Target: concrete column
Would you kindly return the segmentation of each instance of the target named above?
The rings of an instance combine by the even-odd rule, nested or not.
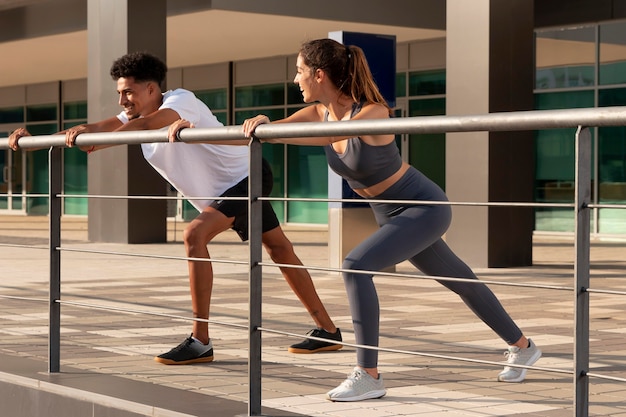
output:
[[[112,117],[121,111],[116,93],[116,85],[110,75],[110,68],[114,60],[129,52],[146,50],[166,61],[166,0],[88,0],[88,121],[93,122]],[[89,199],[88,236],[91,241],[131,243],[165,242],[167,238],[166,221],[166,200],[127,200]],[[88,164],[88,193],[93,194],[130,196],[135,195],[148,195],[163,196],[166,192],[166,183],[144,159],[139,145],[123,145],[99,151],[89,155]]]
[[[510,111],[533,110],[533,0],[447,0],[446,72],[447,76],[446,109],[448,115],[466,115]],[[446,135],[446,191],[451,201],[531,202],[533,198],[534,157],[532,132],[473,132],[469,133],[450,133]],[[474,267],[494,267],[523,266],[532,264],[533,212],[531,208],[472,207],[454,206],[453,211],[453,223],[446,236],[446,241],[461,258]]]

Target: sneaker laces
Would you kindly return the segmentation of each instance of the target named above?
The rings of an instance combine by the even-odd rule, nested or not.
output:
[[[348,375],[347,379],[342,382],[341,386],[345,387],[346,388],[351,388],[358,380],[362,379],[365,373],[366,372],[359,369],[354,369],[351,374]]]
[[[514,346],[513,346],[504,352],[504,355],[507,359],[507,363],[515,363],[519,356],[521,351],[521,348]]]
[[[172,352],[179,352],[186,348],[193,343],[194,343],[194,340],[190,337],[184,340],[184,341],[174,348],[173,347]]]

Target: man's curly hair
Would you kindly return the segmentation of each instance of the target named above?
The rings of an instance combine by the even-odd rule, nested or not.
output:
[[[165,63],[155,56],[146,52],[134,52],[125,55],[115,60],[109,73],[115,82],[120,78],[125,78],[132,77],[138,82],[152,81],[157,82],[162,89],[167,71],[167,67]]]

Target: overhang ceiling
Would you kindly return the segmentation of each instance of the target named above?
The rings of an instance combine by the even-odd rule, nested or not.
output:
[[[395,35],[398,42],[444,37],[446,32],[441,30],[410,28],[362,23],[357,23],[219,10],[206,10],[193,13],[175,15],[167,18],[167,61],[170,68],[250,59],[262,57],[295,54],[302,41],[328,36],[328,32],[340,30]],[[79,31],[0,43],[1,69],[0,86],[7,86],[83,78],[87,77],[87,30]]]

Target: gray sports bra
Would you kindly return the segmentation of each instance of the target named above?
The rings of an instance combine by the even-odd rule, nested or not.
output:
[[[402,161],[397,145],[394,141],[386,145],[378,146],[373,146],[363,142],[358,136],[349,139],[344,153],[338,154],[331,145],[326,145],[324,148],[329,166],[335,172],[344,178],[353,189],[361,189],[375,185],[388,178],[400,169]],[[351,114],[351,118],[361,110],[363,103],[354,103]],[[328,121],[328,109],[323,120]]]

